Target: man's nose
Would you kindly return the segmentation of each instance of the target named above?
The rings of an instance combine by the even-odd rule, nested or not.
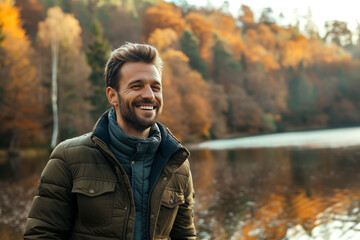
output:
[[[144,87],[142,95],[143,98],[152,99],[154,99],[155,98],[153,90],[151,87],[152,86],[148,86]]]

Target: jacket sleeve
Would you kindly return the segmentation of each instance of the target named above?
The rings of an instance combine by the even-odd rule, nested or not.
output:
[[[68,239],[73,220],[74,208],[73,197],[71,193],[72,185],[72,178],[68,167],[64,159],[64,151],[61,145],[55,149],[41,175],[39,184],[37,188],[36,192],[26,224],[24,235],[24,239]]]
[[[191,172],[189,167],[188,174],[189,172],[187,186],[184,192],[184,200],[185,200],[184,204],[180,205],[178,211],[173,227],[171,231],[170,236],[172,240],[196,240],[196,233],[194,221],[194,195],[193,182]]]

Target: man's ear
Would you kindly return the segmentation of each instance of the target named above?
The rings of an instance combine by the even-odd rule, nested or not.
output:
[[[110,104],[113,106],[117,106],[118,104],[118,95],[116,90],[110,87],[107,87],[106,91],[106,95]]]

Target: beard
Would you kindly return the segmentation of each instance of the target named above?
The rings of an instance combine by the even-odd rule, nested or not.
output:
[[[119,109],[120,115],[124,122],[126,124],[130,126],[139,130],[143,131],[151,127],[156,123],[158,116],[160,108],[159,107],[160,105],[158,101],[152,101],[148,99],[144,99],[134,100],[131,104],[127,104],[125,100],[121,98],[119,94],[118,93],[119,105]],[[151,116],[154,114],[150,111],[147,115],[145,112],[144,116],[140,116],[135,112],[136,106],[138,106],[142,104],[152,104],[156,107],[155,110],[155,116]]]

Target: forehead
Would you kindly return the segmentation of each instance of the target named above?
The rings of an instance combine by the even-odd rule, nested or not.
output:
[[[124,64],[121,68],[120,73],[121,78],[120,79],[120,83],[125,84],[130,84],[131,82],[138,81],[153,82],[157,82],[161,84],[161,75],[158,69],[152,64],[145,63],[141,62],[129,62]]]

